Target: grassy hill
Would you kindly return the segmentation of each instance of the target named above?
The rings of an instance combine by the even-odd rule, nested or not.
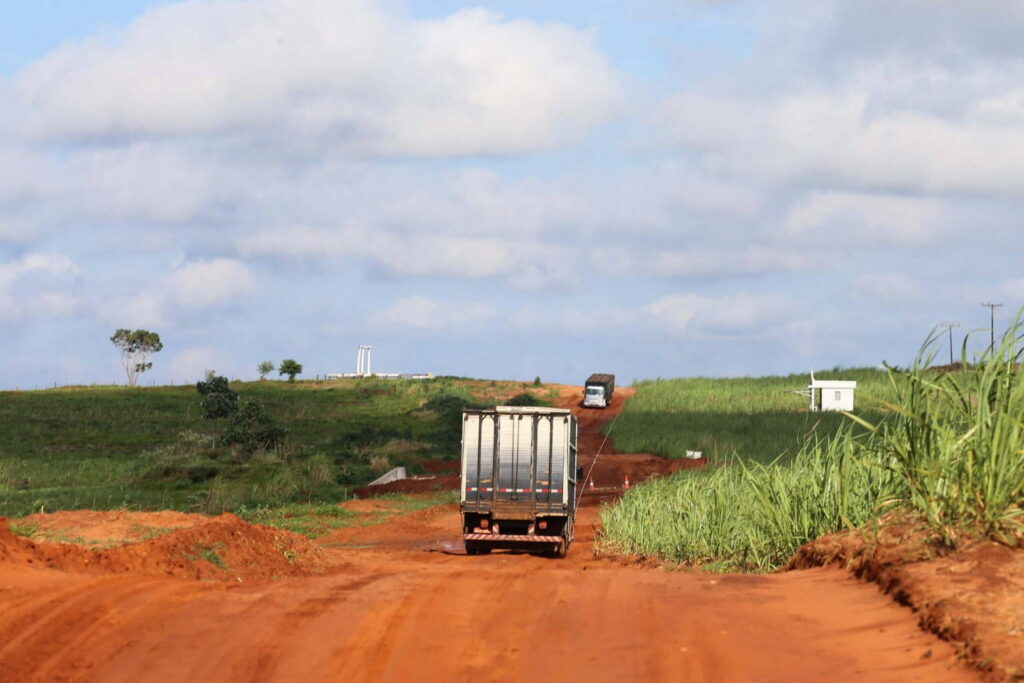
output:
[[[122,507],[217,512],[247,507],[345,498],[350,487],[364,484],[390,468],[401,464],[419,473],[425,460],[458,458],[460,411],[466,406],[493,405],[525,392],[541,400],[550,395],[548,388],[522,383],[441,378],[423,381],[344,380],[333,382],[232,382],[242,401],[260,402],[271,416],[288,430],[284,446],[248,457],[218,440],[224,425],[202,419],[195,386],[137,388],[115,387],[74,387],[35,391],[0,392],[0,515],[17,516],[43,510]]]

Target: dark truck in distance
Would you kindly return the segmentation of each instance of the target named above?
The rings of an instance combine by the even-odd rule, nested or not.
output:
[[[582,402],[583,407],[606,408],[611,402],[615,384],[615,378],[613,374],[595,373],[588,378],[584,386],[584,394]]]
[[[572,539],[573,522],[576,510],[578,424],[569,410],[543,407],[509,407],[486,410],[468,410],[463,413],[461,457],[461,493],[460,500],[465,548],[469,555],[488,553],[493,549],[518,549],[564,557]]]

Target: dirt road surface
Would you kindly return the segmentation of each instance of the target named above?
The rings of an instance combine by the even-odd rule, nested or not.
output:
[[[503,551],[471,558],[462,553],[457,506],[447,505],[390,517],[385,523],[340,529],[317,541],[325,549],[319,574],[266,580],[241,578],[203,581],[143,573],[115,574],[33,566],[26,561],[28,550],[0,554],[0,680],[21,681],[396,681],[521,680],[558,681],[965,681],[978,679],[958,663],[950,646],[918,630],[913,613],[838,569],[819,569],[772,575],[719,575],[676,571],[594,556],[591,545],[599,517],[597,505],[581,508],[575,542],[565,561]],[[593,444],[604,415],[585,415],[586,448]],[[346,505],[367,514],[388,503],[355,500]]]

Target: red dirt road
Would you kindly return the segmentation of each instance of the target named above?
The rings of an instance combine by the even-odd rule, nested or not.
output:
[[[527,680],[650,681],[966,681],[978,678],[957,663],[951,647],[917,629],[915,617],[876,589],[834,568],[758,576],[676,572],[593,556],[592,543],[597,517],[596,505],[580,510],[576,541],[564,561],[507,552],[469,558],[462,553],[457,507],[448,505],[391,517],[382,524],[344,528],[318,540],[325,550],[313,569],[326,565],[319,575],[235,580],[229,566],[220,580],[198,580],[161,575],[112,574],[103,570],[37,568],[26,563],[32,552],[23,539],[6,539],[19,547],[5,555],[1,542],[0,581],[0,679],[15,681],[373,681]],[[175,548],[175,534],[199,534],[207,523],[145,542]],[[369,515],[387,507],[387,501],[355,501],[346,505]],[[210,521],[257,543],[261,536],[241,533],[230,519]]]

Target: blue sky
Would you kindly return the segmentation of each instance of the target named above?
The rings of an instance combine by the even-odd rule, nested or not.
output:
[[[296,357],[308,376],[354,369],[356,346],[372,343],[378,370],[577,382],[593,371],[614,372],[622,378],[762,374],[908,361],[936,323],[958,321],[957,335],[989,326],[984,301],[999,301],[998,328],[1024,303],[1020,215],[1024,200],[1024,9],[1016,2],[829,0],[815,3],[694,0],[462,3],[451,1],[232,0],[77,2],[5,3],[0,20],[0,388],[125,381],[109,336],[119,327],[154,329],[166,343],[143,383],[192,382],[209,370],[252,379],[259,361]]]

